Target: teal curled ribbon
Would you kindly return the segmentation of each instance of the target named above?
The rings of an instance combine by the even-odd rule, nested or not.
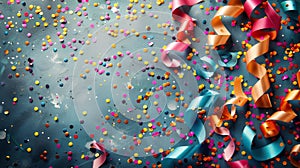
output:
[[[291,18],[296,20],[299,19],[298,16],[300,12],[299,11],[300,6],[299,3],[298,3],[294,0],[287,0],[283,1],[280,3],[282,8],[284,12],[288,12]]]
[[[194,145],[186,146],[179,146],[174,149],[163,161],[162,164],[170,166],[170,161],[174,160],[175,159],[187,158],[192,157],[195,153],[200,151],[200,148],[202,143],[206,138],[206,131],[204,125],[200,119],[199,120],[197,113],[194,111],[200,107],[203,108],[209,107],[216,99],[218,97],[219,93],[211,90],[203,90],[198,97],[194,98],[186,111],[184,116],[184,120],[185,122],[194,134],[198,140],[198,143]]]
[[[226,58],[228,61],[229,62],[225,62],[221,60],[218,60],[219,65],[225,67],[232,67],[236,65],[237,63],[237,58],[238,52],[230,52],[226,54],[222,54],[221,57],[220,55],[221,59],[225,60]]]
[[[284,11],[285,12],[289,11],[293,11],[297,10],[296,7],[297,6],[295,1],[293,0],[288,0],[284,1],[280,3]]]
[[[255,160],[259,161],[263,161],[268,160],[275,157],[281,153],[284,150],[285,146],[283,140],[280,135],[280,137],[278,139],[267,145],[259,148],[253,149],[252,148],[252,143],[256,134],[247,124],[244,128],[242,135],[242,137],[243,143],[246,149],[252,156]]]
[[[195,67],[196,74],[206,79],[211,78],[209,77],[213,76],[214,73],[218,67],[216,63],[215,63],[213,59],[212,59],[207,56],[203,56],[205,57],[201,57],[200,60],[207,63],[211,66],[211,70],[210,71],[204,70],[203,69],[200,64],[196,64]]]

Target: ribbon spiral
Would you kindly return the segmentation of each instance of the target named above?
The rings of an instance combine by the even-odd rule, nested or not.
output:
[[[170,43],[167,47],[162,53],[161,58],[163,63],[168,67],[179,67],[180,65],[180,61],[176,59],[171,60],[168,56],[169,51],[177,51],[182,52],[186,49],[188,48],[191,43],[188,38],[189,36],[193,34],[194,26],[194,19],[180,9],[180,7],[185,6],[190,6],[194,5],[203,1],[204,0],[174,0],[172,4],[172,15],[174,19],[181,23],[180,27],[177,34],[177,41],[175,42]],[[189,33],[187,35],[186,31],[187,32]]]
[[[252,35],[259,43],[255,45],[248,50],[246,54],[246,59],[247,69],[249,73],[250,73],[259,79],[252,89],[252,95],[255,103],[257,107],[264,108],[268,108],[272,107],[270,99],[269,94],[266,93],[270,87],[270,83],[268,77],[265,67],[256,62],[255,59],[260,56],[268,52],[269,48],[269,41],[275,39],[279,30],[281,17],[276,13],[270,4],[266,1],[265,12],[267,17],[262,18],[255,20],[251,17],[251,15],[257,6],[264,2],[261,0],[247,0],[244,5],[247,16],[253,20],[254,20],[252,32],[251,31]],[[266,29],[275,29],[271,31],[266,31]]]
[[[243,6],[240,0],[230,0],[227,5],[220,8],[212,19],[211,24],[214,30],[217,34],[218,35],[209,35],[208,38],[208,43],[209,45],[213,45],[215,47],[217,46],[226,44],[227,41],[231,35],[231,34],[226,28],[224,24],[222,23],[221,16],[230,16],[235,18],[237,17],[244,11]]]

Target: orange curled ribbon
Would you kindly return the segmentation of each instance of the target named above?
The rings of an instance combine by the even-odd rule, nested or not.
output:
[[[227,41],[231,35],[231,34],[227,29],[223,23],[222,24],[221,16],[230,16],[235,18],[239,16],[244,10],[243,6],[240,0],[230,0],[227,5],[220,8],[212,19],[211,24],[214,30],[217,34],[218,35],[208,35],[208,43],[209,45],[213,45],[215,47],[220,45],[224,45]]]
[[[222,115],[222,120],[231,120],[235,119],[236,107],[235,105],[240,106],[240,107],[246,105],[244,104],[248,101],[248,97],[245,94],[242,89],[242,84],[241,86],[242,79],[238,77],[234,79],[234,88],[233,90],[236,97],[229,100],[224,104],[224,107]],[[227,106],[228,105],[231,104],[231,111],[230,114]]]
[[[280,107],[280,111],[278,111],[272,114],[260,127],[261,130],[263,134],[266,138],[273,137],[279,134],[279,128],[276,126],[275,121],[289,122],[293,120],[297,115],[293,110],[291,106],[288,101],[293,100],[300,100],[300,91],[299,89],[297,90],[293,90],[289,92],[281,102]],[[298,71],[296,75],[299,88],[300,88],[300,71]]]
[[[254,21],[252,31],[251,30],[252,35],[259,43],[255,45],[248,50],[246,54],[246,59],[247,69],[249,73],[250,73],[259,79],[252,89],[252,96],[257,107],[264,108],[268,108],[272,107],[269,95],[265,93],[270,88],[270,84],[267,73],[265,67],[256,62],[255,59],[260,56],[268,52],[269,48],[269,43],[270,39],[273,40],[276,38],[280,27],[280,23],[281,17],[279,16],[268,2],[266,2],[265,11],[267,17],[255,20],[251,16],[256,7],[262,3],[262,0],[247,0],[244,5],[246,14],[250,18]],[[271,31],[265,31],[269,29],[275,29]]]
[[[221,117],[220,119],[217,115],[213,115],[209,117],[211,126],[213,127],[213,129],[217,134],[225,136],[229,136],[230,140],[229,144],[228,145],[224,150],[223,156],[224,160],[229,161],[233,154],[234,154],[235,148],[235,144],[233,139],[230,133],[230,130],[225,127],[221,127],[222,124],[224,120],[233,120],[235,115],[236,109],[235,105],[242,106],[244,106],[248,99],[246,95],[244,93],[241,86],[242,79],[238,77],[234,79],[234,93],[236,97],[229,100],[223,105],[223,112]],[[226,106],[230,104],[232,105],[231,109],[231,113],[229,113],[228,107]],[[234,165],[239,163],[237,162],[236,162],[232,164]]]
[[[294,165],[294,166],[299,168],[300,167],[300,163],[294,159],[293,160],[292,155],[299,154],[300,152],[300,144],[293,146],[292,150],[290,151],[289,160],[290,160],[292,165]]]

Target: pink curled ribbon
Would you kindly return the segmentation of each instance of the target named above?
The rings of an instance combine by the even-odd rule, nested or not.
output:
[[[269,48],[270,39],[273,40],[277,37],[278,32],[280,28],[280,22],[281,18],[269,3],[270,2],[265,2],[265,3],[261,0],[246,0],[244,5],[245,11],[248,17],[253,20],[253,26],[251,32],[252,37],[256,39],[259,43],[256,44],[247,51],[246,58],[247,71],[259,79],[253,87],[251,93],[252,91],[252,96],[257,107],[264,108],[268,108],[272,107],[271,101],[268,93],[266,93],[270,87],[270,83],[269,81],[267,72],[265,67],[259,64],[255,60],[256,58],[268,52]],[[261,4],[265,4],[264,10],[267,16],[263,18],[257,19],[252,18],[251,15],[254,11],[256,7]]]
[[[162,52],[161,59],[164,64],[168,67],[179,67],[180,65],[180,61],[176,59],[172,59],[172,61],[168,56],[169,51],[173,50],[181,52],[185,51],[189,45],[181,42],[173,42],[169,44],[166,49]]]
[[[172,51],[177,51],[182,52],[188,48],[191,43],[188,38],[189,36],[193,36],[194,24],[194,19],[180,9],[180,7],[185,6],[191,6],[201,2],[203,2],[203,0],[173,0],[172,5],[172,17],[177,21],[181,23],[180,27],[176,36],[177,36],[177,41],[172,43],[168,44],[167,48],[162,52],[161,59],[164,64],[168,67],[174,68],[175,67],[179,67],[180,65],[180,61],[176,59],[171,60],[168,56],[169,51],[174,50]]]
[[[102,154],[93,161],[93,168],[97,168],[101,167],[104,163],[105,162],[107,153],[105,149],[103,144],[98,143],[95,141],[93,141],[92,146],[92,148],[94,148],[103,152]]]
[[[230,137],[230,141],[228,145],[224,150],[223,156],[224,160],[229,161],[234,153],[235,151],[235,145],[233,139],[230,134],[230,130],[224,127],[216,127],[214,130],[217,134],[225,136],[229,136]]]

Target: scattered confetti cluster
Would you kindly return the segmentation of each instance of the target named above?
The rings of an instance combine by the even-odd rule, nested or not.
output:
[[[299,1],[289,0],[276,1],[244,0],[203,1],[199,0],[71,0],[0,0],[0,71],[0,167],[46,167],[50,168],[129,167],[247,167],[299,167],[300,137],[300,121],[298,116],[300,95],[300,28]]]

